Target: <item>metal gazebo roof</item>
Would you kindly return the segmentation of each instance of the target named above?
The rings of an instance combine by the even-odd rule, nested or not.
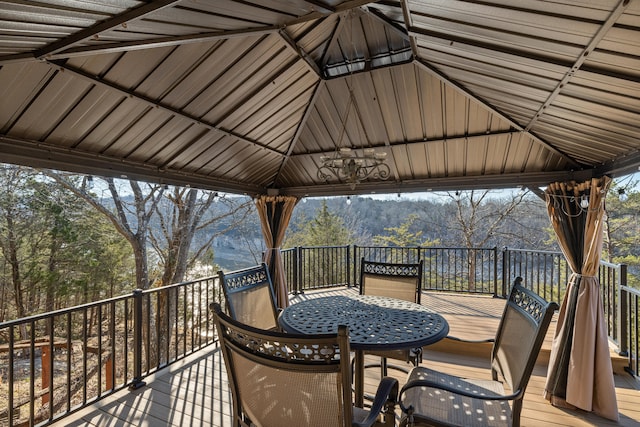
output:
[[[313,195],[541,186],[557,180],[584,179],[603,174],[617,176],[638,171],[640,157],[640,0],[606,1],[443,1],[222,0],[156,1],[108,0],[97,2],[53,1],[4,1],[0,13],[0,161],[100,175],[118,176],[239,193]],[[359,183],[353,191],[346,183],[317,177],[321,157],[343,146],[354,149],[373,148],[386,153],[392,176],[383,181],[372,179]],[[352,97],[354,112],[346,114]]]

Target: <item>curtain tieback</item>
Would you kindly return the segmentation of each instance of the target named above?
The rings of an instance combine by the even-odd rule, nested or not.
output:
[[[593,275],[585,275],[578,273],[572,273],[572,277],[583,279],[581,278],[597,278],[597,276]]]

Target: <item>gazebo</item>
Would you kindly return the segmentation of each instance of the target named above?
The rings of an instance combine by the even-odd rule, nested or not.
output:
[[[522,3],[412,0],[383,2],[295,0],[285,1],[131,1],[77,2],[63,6],[59,2],[5,3],[1,9],[0,67],[0,152],[3,161],[108,176],[118,176],[239,193],[305,196],[526,186],[535,189],[555,181],[578,180],[609,174],[613,176],[638,171],[640,159],[640,3],[635,0],[613,0],[594,3],[556,2],[528,2]],[[341,178],[318,176],[322,155],[329,156],[342,147],[362,156],[364,148],[387,153],[388,179],[364,178],[353,189]]]
[[[640,0],[604,0],[597,2],[490,2],[417,0],[387,1],[341,0],[160,0],[144,2],[107,0],[99,2],[4,2],[0,14],[0,160],[4,162],[252,195],[259,203],[267,247],[277,249],[288,212],[300,197],[310,196],[525,187],[542,196],[551,183],[571,183],[566,197],[577,197],[603,185],[599,179],[637,172],[640,166]]]

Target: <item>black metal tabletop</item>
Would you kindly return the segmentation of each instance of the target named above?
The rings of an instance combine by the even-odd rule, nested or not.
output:
[[[357,350],[385,350],[404,349],[425,346],[439,341],[448,334],[449,327],[447,321],[439,314],[419,304],[385,297],[361,295],[355,296],[329,296],[310,299],[289,306],[281,313],[279,321],[283,329],[289,332],[308,334],[327,333],[335,333],[341,324],[349,326],[350,348]]]

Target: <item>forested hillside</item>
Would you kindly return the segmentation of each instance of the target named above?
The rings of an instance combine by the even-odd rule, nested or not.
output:
[[[213,274],[220,268],[227,271],[259,263],[264,248],[259,220],[253,201],[245,196],[226,195],[190,189],[94,177],[65,175],[6,165],[0,168],[0,321],[73,305],[131,291],[136,288],[160,286],[187,278]],[[433,194],[417,199],[410,194],[400,197],[374,198],[365,196],[303,199],[295,208],[283,247],[345,245],[473,247],[507,247],[557,251],[544,201],[529,191],[465,191]],[[640,252],[639,194],[629,185],[624,198],[618,198],[620,187],[614,186],[608,194],[604,260],[628,263],[630,273],[636,274]]]
[[[550,237],[549,221],[546,211],[545,203],[531,193],[526,194],[512,212],[501,220],[497,228],[490,228],[491,222],[499,218],[509,205],[513,203],[513,197],[496,192],[482,193],[461,192],[459,198],[452,194],[442,194],[423,199],[400,198],[392,197],[386,200],[376,199],[369,197],[351,197],[348,204],[346,198],[311,199],[298,204],[294,213],[288,233],[292,234],[304,229],[304,225],[322,209],[322,204],[326,203],[327,209],[343,220],[345,228],[352,230],[360,245],[372,245],[378,236],[387,236],[407,222],[411,222],[408,232],[414,234],[420,232],[424,243],[440,246],[467,246],[465,233],[469,235],[473,246],[481,245],[485,247],[506,246],[525,248],[558,249],[554,242]],[[473,207],[470,202],[471,196],[476,200],[483,194],[485,198],[481,206]],[[458,216],[458,204],[462,214]]]

